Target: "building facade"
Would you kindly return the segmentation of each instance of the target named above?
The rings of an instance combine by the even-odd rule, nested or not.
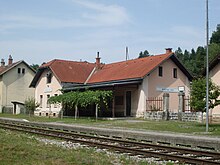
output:
[[[114,117],[125,116],[134,116],[139,117],[143,116],[146,109],[146,99],[153,97],[162,97],[165,92],[170,93],[170,111],[178,112],[178,91],[179,87],[183,88],[185,95],[189,95],[190,82],[193,78],[179,61],[171,50],[172,49],[167,49],[165,54],[158,55],[108,64],[102,64],[100,61],[99,53],[95,63],[85,63],[55,60],[56,62],[50,62],[41,67],[43,72],[38,71],[31,85],[31,86],[36,88],[35,97],[38,101],[42,97],[40,93],[44,92],[47,96],[43,96],[44,100],[44,105],[49,95],[49,91],[57,91],[57,89],[61,89],[65,92],[90,89],[91,90],[113,90],[113,100],[110,106],[110,109],[106,110],[100,112],[101,116],[110,116]],[[47,71],[44,66],[48,66],[52,74],[51,83],[56,84],[56,90],[52,88],[45,83],[45,79]],[[94,111],[94,107],[90,107],[89,111]],[[51,66],[56,65],[57,71]],[[41,111],[45,110],[50,111],[42,107]],[[79,110],[80,114],[84,112]],[[53,79],[54,76],[58,79]]]
[[[211,79],[216,85],[220,86],[220,55],[218,55],[214,60],[210,62],[210,69],[209,67],[210,71],[209,76]],[[211,110],[210,115],[220,115],[220,105],[216,106],[214,109],[210,110],[210,112]]]
[[[35,75],[35,71],[25,62],[24,61],[20,61],[13,63],[13,60],[11,56],[9,56],[8,63],[6,66],[4,59],[1,60],[0,73],[0,111],[1,113],[5,111],[15,114],[19,114],[20,112],[19,104],[20,105],[24,104],[25,100],[29,98],[34,98],[34,89],[29,89],[29,85]]]

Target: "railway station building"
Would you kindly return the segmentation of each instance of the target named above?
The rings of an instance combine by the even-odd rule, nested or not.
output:
[[[49,116],[47,115],[57,116],[62,108],[62,105],[49,105],[47,101],[49,97],[61,94],[61,90],[65,92],[88,89],[95,90],[113,90],[113,99],[108,109],[101,110],[99,116],[114,117],[134,116],[139,117],[143,116],[147,108],[146,101],[155,98],[163,97],[164,93],[169,93],[169,110],[173,112],[178,111],[178,95],[180,88],[184,95],[189,97],[190,87],[190,81],[192,80],[192,76],[180,62],[169,47],[164,54],[157,55],[141,58],[107,64],[102,63],[98,53],[95,63],[60,60],[53,60],[41,66],[33,79],[30,86],[35,88],[35,98],[40,105],[40,106],[34,114],[42,116]],[[84,114],[93,116],[94,108],[95,107],[91,106],[83,110],[79,111],[81,117]],[[72,115],[74,110],[69,110],[64,108],[64,115]],[[150,107],[158,109],[162,107]]]

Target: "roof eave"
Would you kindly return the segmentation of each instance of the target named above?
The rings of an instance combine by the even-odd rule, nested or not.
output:
[[[83,89],[96,88],[107,87],[111,87],[119,85],[123,85],[136,84],[140,84],[142,82],[143,78],[137,78],[133,79],[123,80],[114,81],[102,82],[94,83],[90,83],[85,85],[85,84],[72,87],[67,87],[63,88],[63,91],[67,91],[76,90]]]

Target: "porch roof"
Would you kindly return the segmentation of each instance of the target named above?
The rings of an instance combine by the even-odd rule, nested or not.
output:
[[[65,86],[64,84],[63,91],[79,90],[82,89],[96,88],[107,87],[112,87],[120,85],[126,85],[139,84],[141,83],[143,79],[142,78],[138,78],[136,79],[131,79],[127,80],[115,81],[100,83],[89,84],[81,85],[69,85]]]

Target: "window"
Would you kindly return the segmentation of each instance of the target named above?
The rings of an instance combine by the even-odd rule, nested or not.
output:
[[[43,95],[40,95],[40,103],[39,107],[42,108],[43,99]]]
[[[49,102],[48,101],[50,97],[50,95],[47,95],[47,108],[51,107],[50,106]]]
[[[21,72],[21,68],[17,68],[19,69],[17,70],[19,75]]]
[[[25,68],[22,68],[22,74],[25,74]]]
[[[173,78],[177,78],[177,68],[173,68]]]
[[[51,71],[50,73],[49,71],[47,74],[47,83],[51,83],[52,75]]]
[[[161,66],[159,66],[159,74],[158,74],[161,78],[163,75],[163,67]]]
[[[58,106],[58,104],[56,102],[54,105],[54,108],[57,108]],[[59,95],[55,94],[54,97],[55,95],[55,97]]]

